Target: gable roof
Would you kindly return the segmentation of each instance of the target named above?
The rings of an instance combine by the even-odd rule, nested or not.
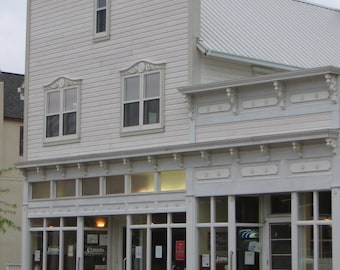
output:
[[[24,101],[20,99],[20,93],[18,93],[18,88],[21,87],[24,81],[24,75],[17,74],[4,72],[0,72],[0,81],[4,82],[4,117],[6,118],[23,119],[24,109]]]
[[[267,66],[284,68],[289,70],[318,67],[331,65],[340,67],[340,10],[332,9],[296,0],[253,0],[249,1],[239,0],[201,0],[201,34],[197,44],[198,48],[208,55],[248,62]]]

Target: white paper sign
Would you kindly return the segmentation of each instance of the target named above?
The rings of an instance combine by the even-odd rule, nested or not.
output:
[[[156,247],[155,245],[155,258],[162,258],[162,246],[161,245],[157,245]]]
[[[210,258],[209,254],[202,254],[202,267],[210,267]]]
[[[255,263],[255,252],[247,251],[245,252],[244,263],[246,265],[254,265]]]
[[[140,259],[142,258],[142,246],[136,246],[135,249],[135,258]]]
[[[35,262],[39,262],[40,260],[40,250],[35,250],[34,253],[34,260]]]

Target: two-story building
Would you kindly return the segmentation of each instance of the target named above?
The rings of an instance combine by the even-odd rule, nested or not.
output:
[[[134,0],[53,1],[29,0],[25,92],[25,161],[16,165],[25,173],[23,241],[23,269],[62,270],[143,269],[280,270],[340,270],[340,242],[340,175],[337,148],[340,124],[339,90],[340,58],[340,11],[293,0],[259,0],[247,1],[225,0]]]
[[[24,75],[0,71],[0,191],[1,211],[0,216],[10,220],[17,226],[21,228],[22,218],[22,201],[23,185],[24,179],[22,175],[15,167],[16,162],[22,161],[23,149],[23,126],[24,102],[21,98],[18,89],[23,85],[24,79]],[[10,228],[4,224],[5,232],[0,231],[0,269],[7,269],[12,270],[19,269],[22,255],[21,250],[21,230]],[[16,205],[16,208],[8,207],[4,204]],[[6,213],[5,210],[11,210],[16,213]]]

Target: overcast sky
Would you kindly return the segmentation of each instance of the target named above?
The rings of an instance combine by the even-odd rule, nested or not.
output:
[[[17,73],[24,74],[25,68],[25,53],[26,11],[26,0],[0,0],[1,4],[0,13],[0,70],[6,72]],[[311,2],[330,7],[340,9],[340,0],[306,0],[307,2]]]

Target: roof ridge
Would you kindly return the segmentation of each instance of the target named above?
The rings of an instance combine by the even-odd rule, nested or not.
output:
[[[331,7],[326,5],[322,5],[314,2],[311,2],[307,0],[293,0],[291,1],[299,2],[301,3],[310,5],[315,6],[317,7],[326,9],[335,11],[340,12],[340,9],[339,8]]]

